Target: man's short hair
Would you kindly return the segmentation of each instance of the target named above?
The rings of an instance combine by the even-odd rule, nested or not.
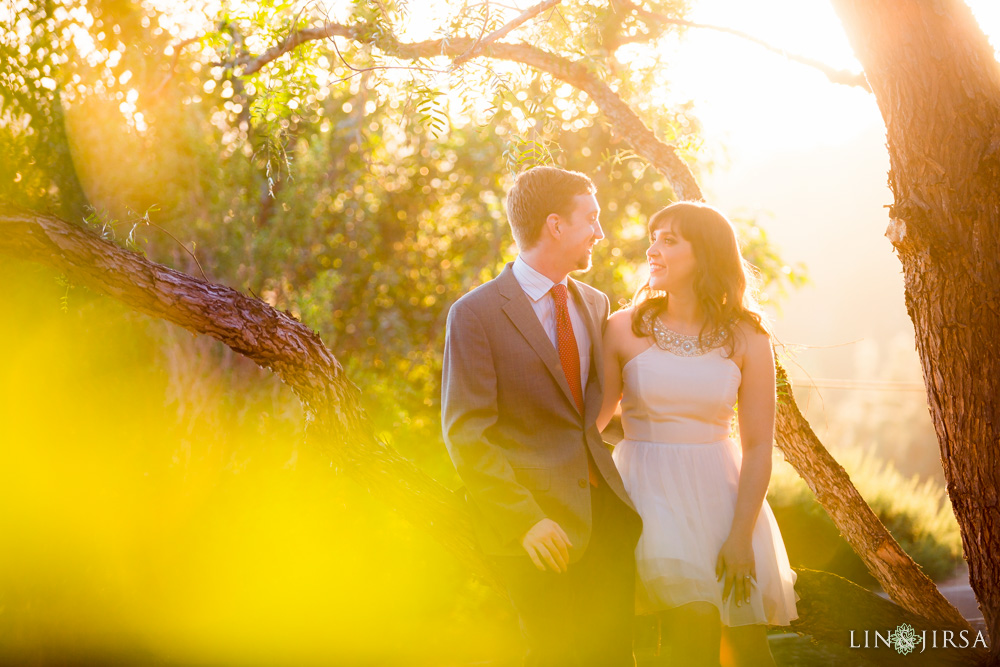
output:
[[[508,219],[514,237],[519,249],[523,251],[532,247],[539,241],[547,216],[553,213],[565,216],[572,212],[572,200],[576,195],[596,193],[596,187],[590,178],[584,174],[555,167],[538,166],[529,169],[519,174],[507,196],[506,205]]]

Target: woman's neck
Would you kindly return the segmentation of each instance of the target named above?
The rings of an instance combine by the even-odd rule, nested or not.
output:
[[[670,327],[683,333],[691,331],[699,332],[704,322],[704,316],[693,292],[686,291],[679,293],[669,293],[665,312],[662,317]]]

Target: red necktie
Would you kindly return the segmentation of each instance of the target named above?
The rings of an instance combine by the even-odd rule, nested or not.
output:
[[[562,284],[555,284],[551,290],[556,307],[557,339],[560,362],[578,410],[582,415],[584,405],[581,385],[580,356],[569,313],[567,301],[568,294],[566,286]],[[599,479],[588,450],[588,471],[591,485],[597,486]]]

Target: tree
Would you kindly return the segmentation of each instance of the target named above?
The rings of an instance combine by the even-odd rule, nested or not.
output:
[[[49,174],[54,187],[60,194],[59,203],[62,214],[67,217],[84,216],[88,201],[75,169],[66,127],[64,107],[64,79],[58,72],[67,59],[57,36],[62,26],[55,17],[52,3],[44,3],[23,9],[21,19],[27,33],[25,40],[19,40],[13,25],[5,27],[0,38],[0,57],[6,66],[0,77],[0,87],[4,92],[0,101],[0,112],[9,119],[7,125],[23,117],[30,118],[30,126],[10,130],[10,139],[0,147],[5,154],[0,167],[0,177],[4,181],[21,183],[20,198],[31,197],[50,184],[35,181],[40,174]],[[11,173],[24,154],[30,154],[40,168],[32,174]],[[21,46],[28,48],[29,58],[20,57]]]
[[[380,75],[369,83],[374,95],[405,94],[406,101],[422,113],[424,128],[433,133],[447,122],[440,95],[421,77],[395,82],[387,74],[401,68],[408,73],[449,73],[466,82],[465,98],[491,92],[493,111],[520,109],[527,123],[524,136],[510,142],[514,165],[548,157],[559,119],[550,101],[566,85],[574,92],[566,102],[571,120],[594,114],[588,110],[593,103],[615,134],[668,181],[679,198],[701,198],[696,178],[682,157],[681,146],[664,143],[662,135],[680,143],[688,137],[678,119],[656,113],[641,93],[656,82],[655,67],[626,69],[615,54],[624,48],[636,49],[660,36],[680,10],[671,3],[660,3],[653,11],[623,2],[606,7],[568,5],[553,13],[556,2],[547,2],[511,18],[467,8],[454,20],[445,39],[406,43],[394,36],[403,17],[395,5],[358,3],[342,24],[308,15],[281,16],[277,27],[238,16],[225,17],[222,29],[203,38],[220,51],[219,75],[244,102],[234,112],[238,126],[247,107],[270,134],[262,131],[255,154],[264,154],[268,171],[265,204],[280,182],[284,143],[306,114],[294,111],[281,87],[304,86],[294,55],[333,59],[344,78]],[[488,577],[467,538],[463,515],[450,498],[373,435],[331,354],[303,330],[288,334],[289,321],[257,301],[226,292],[218,302],[218,289],[104,252],[53,219],[21,211],[4,216],[5,252],[37,258],[155,315],[219,336],[234,348],[278,372],[299,394],[316,420],[313,430],[323,449],[375,489],[390,490],[386,501],[407,511],[417,524],[428,526],[476,571]],[[895,543],[857,494],[844,472],[825,451],[801,417],[786,387],[778,425],[779,443],[885,588],[906,608],[943,624],[960,627],[965,623]],[[220,317],[194,317],[178,294],[163,293],[161,281],[177,285],[192,303],[219,306]],[[531,43],[500,41],[520,28],[533,31]],[[483,66],[480,62],[511,61],[525,67],[506,71]],[[126,268],[118,274],[92,270],[94,266]],[[255,42],[264,45],[256,57],[245,46]],[[262,69],[275,62],[281,67],[270,75]],[[294,340],[300,352],[281,348]],[[531,21],[545,17],[544,29]]]
[[[948,492],[960,525],[971,581],[993,641],[989,664],[1000,664],[1000,566],[995,559],[1000,550],[1000,459],[995,451],[1000,440],[1000,300],[997,293],[1000,282],[1000,197],[996,185],[1000,176],[1000,64],[967,5],[957,0],[917,2],[834,0],[854,49],[865,70],[886,125],[890,162],[889,183],[894,195],[887,235],[896,249],[904,271],[906,306],[914,326],[931,413],[940,446]]]
[[[587,96],[616,134],[666,179],[679,199],[702,199],[696,177],[682,157],[678,146],[661,141],[656,130],[677,136],[674,128],[653,110],[641,92],[657,85],[657,67],[628,67],[618,58],[622,48],[649,44],[663,35],[665,25],[685,24],[680,16],[683,8],[672,2],[653,3],[654,10],[623,0],[604,7],[541,2],[505,21],[464,8],[453,20],[446,38],[404,43],[396,35],[402,25],[403,10],[395,6],[359,4],[341,23],[320,15],[317,25],[296,25],[274,44],[256,55],[246,51],[221,64],[241,76],[256,75],[272,62],[287,63],[288,55],[304,45],[327,39],[348,71],[357,72],[409,67],[414,74],[429,69],[439,75],[450,61],[450,76],[460,78],[468,74],[468,65],[478,59],[513,62],[541,75],[551,89],[564,83]],[[777,421],[778,444],[883,588],[903,607],[942,624],[968,628],[967,624],[884,528],[858,493],[843,470],[826,451],[799,412],[790,393],[785,390]],[[499,40],[519,29],[527,29],[525,41],[513,43]],[[545,123],[536,119],[531,125],[534,137],[545,137]],[[260,28],[251,22],[243,21],[240,35]],[[542,29],[531,21],[552,10]],[[494,105],[505,103],[507,86],[503,86]],[[468,96],[466,85],[458,89]]]

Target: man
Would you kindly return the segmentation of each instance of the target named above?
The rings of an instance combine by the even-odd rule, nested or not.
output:
[[[444,435],[450,455],[464,483],[481,545],[497,564],[520,618],[528,649],[526,665],[633,665],[631,630],[634,616],[634,548],[642,525],[595,424],[602,400],[601,336],[610,308],[606,295],[567,277],[570,272],[590,269],[592,246],[603,237],[594,185],[584,174],[550,167],[537,167],[520,174],[507,197],[507,214],[520,255],[497,277],[458,300],[449,312],[443,370],[442,414]]]

